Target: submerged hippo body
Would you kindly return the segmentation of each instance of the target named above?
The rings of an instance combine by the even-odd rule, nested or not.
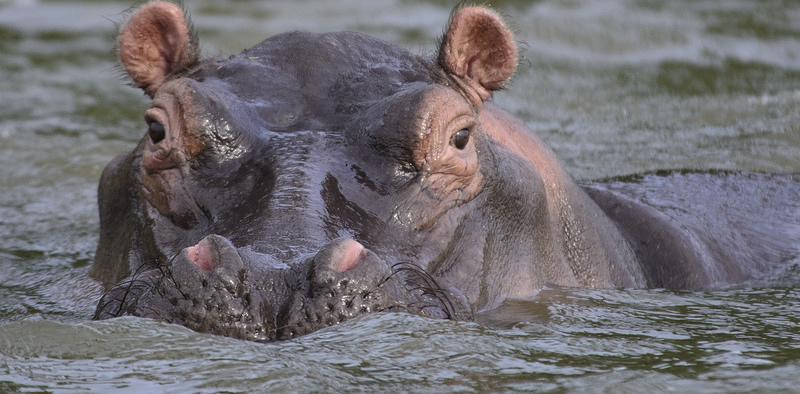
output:
[[[182,10],[170,3],[152,2],[134,12],[120,34],[120,57],[127,72],[154,102],[144,115],[148,130],[137,148],[108,164],[99,184],[101,235],[92,275],[110,288],[97,307],[97,319],[130,314],[181,324],[196,330],[261,341],[295,337],[367,312],[402,311],[435,317],[467,320],[509,298],[528,296],[550,283],[564,286],[706,288],[746,279],[797,258],[800,239],[798,176],[726,174],[704,181],[705,174],[644,177],[633,182],[575,184],[550,149],[521,122],[494,105],[489,98],[512,76],[518,59],[512,36],[497,15],[483,8],[465,8],[455,11],[436,58],[422,58],[386,42],[356,33],[288,33],[275,36],[235,57],[200,59]],[[691,206],[706,216],[648,203],[662,189],[675,193],[698,182],[704,197],[722,196],[710,210],[693,202]],[[716,223],[757,226],[752,230],[706,226],[700,218],[714,217]],[[782,214],[780,221],[749,221],[765,206],[769,214]],[[719,213],[733,217],[727,221],[715,218]]]

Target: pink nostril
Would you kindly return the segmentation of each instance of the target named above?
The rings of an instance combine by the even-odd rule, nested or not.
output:
[[[215,269],[217,265],[212,256],[208,239],[206,237],[196,245],[188,248],[187,251],[188,258],[199,267],[208,271]]]
[[[356,267],[366,258],[367,250],[359,242],[349,239],[344,241],[332,252],[330,265],[333,270],[340,272],[344,272],[352,269]]]

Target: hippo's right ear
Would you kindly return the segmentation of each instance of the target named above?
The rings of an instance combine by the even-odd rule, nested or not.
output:
[[[142,89],[152,98],[157,90],[171,74],[187,68],[198,60],[197,45],[181,6],[166,2],[151,2],[136,10],[121,30],[119,38],[119,56],[124,67],[136,86]]]
[[[487,100],[493,91],[501,88],[513,74],[517,66],[517,48],[512,34],[500,17],[489,9],[479,7],[457,8],[451,17],[450,23],[441,43],[438,56],[439,65],[460,84],[468,89],[468,94],[476,94],[481,101]]]

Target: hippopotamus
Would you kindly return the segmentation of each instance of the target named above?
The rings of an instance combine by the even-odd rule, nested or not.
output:
[[[153,101],[144,114],[144,135],[136,147],[107,164],[99,183],[100,238],[91,275],[107,287],[94,318],[134,315],[183,325],[197,331],[257,341],[293,338],[371,312],[402,312],[444,319],[471,320],[508,300],[535,296],[544,286],[709,289],[741,282],[777,270],[800,257],[800,176],[733,172],[662,172],[581,184],[573,180],[551,149],[522,121],[497,106],[491,97],[512,78],[520,58],[512,33],[498,14],[484,7],[456,7],[434,56],[419,56],[385,41],[351,31],[320,34],[298,31],[275,35],[235,56],[200,59],[197,41],[183,9],[169,2],[149,2],[131,14],[119,34],[119,57],[132,82]]]

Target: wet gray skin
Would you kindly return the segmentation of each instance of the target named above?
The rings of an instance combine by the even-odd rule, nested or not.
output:
[[[148,129],[137,148],[108,164],[99,184],[101,234],[92,275],[110,288],[97,307],[96,319],[131,314],[181,324],[199,331],[259,341],[296,337],[365,313],[396,310],[440,318],[468,320],[510,298],[529,296],[544,286],[710,288],[740,281],[771,269],[798,253],[800,226],[798,195],[800,180],[794,175],[767,177],[731,174],[698,185],[693,174],[636,181],[640,187],[574,183],[549,148],[521,122],[491,103],[491,95],[511,77],[518,59],[512,36],[498,17],[482,8],[464,8],[454,14],[436,58],[419,57],[386,42],[356,33],[287,33],[274,36],[234,57],[199,59],[182,11],[169,3],[154,2],[135,12],[121,32],[120,59],[135,84],[154,100],[144,119]],[[661,192],[699,188],[704,193],[686,204],[688,212],[661,212],[644,202]],[[736,217],[758,217],[764,205],[781,220],[736,221],[737,226],[710,225],[694,218],[729,214],[733,204]],[[721,197],[711,210],[701,201]],[[764,189],[776,197],[765,200]]]

